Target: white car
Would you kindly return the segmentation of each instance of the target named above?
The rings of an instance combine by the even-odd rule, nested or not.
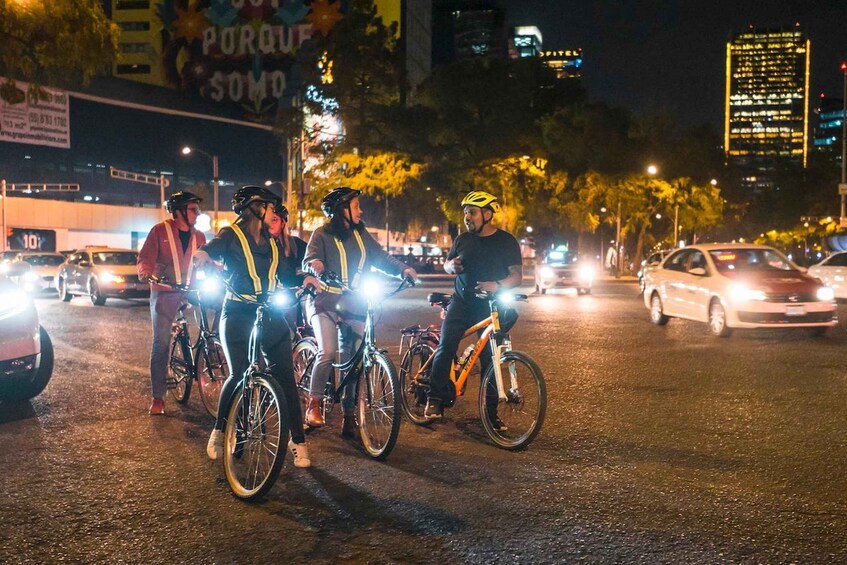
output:
[[[37,293],[51,290],[55,291],[55,279],[58,272],[59,268],[65,260],[64,256],[57,252],[21,251],[12,260],[23,261],[30,265],[30,270],[19,277],[17,281],[20,286],[28,292]]]
[[[548,290],[558,288],[576,288],[578,295],[586,295],[591,293],[595,272],[593,265],[588,261],[583,259],[577,254],[559,248],[547,252],[542,262],[536,265],[535,272],[535,289],[542,294],[546,294]]]
[[[8,264],[6,275],[0,275],[0,402],[27,400],[37,395],[45,388],[51,377],[53,369],[53,347],[47,332],[40,326],[37,312],[31,296],[10,280],[9,276],[20,277],[30,270],[29,264],[19,261]]]
[[[768,246],[744,244],[707,244],[690,246],[671,253],[658,268],[645,273],[644,303],[654,324],[665,325],[671,317],[707,322],[712,333],[720,337],[728,336],[734,328],[775,328],[798,327],[812,328],[815,334],[821,334],[837,323],[836,307],[833,290],[802,271],[780,252]]]
[[[643,294],[645,285],[644,280],[646,272],[658,268],[662,261],[672,250],[665,250],[652,253],[645,259],[641,263],[641,269],[638,271],[637,276],[639,284],[639,289]]]
[[[847,252],[839,252],[831,255],[827,258],[819,263],[809,267],[808,274],[819,279],[826,285],[832,288],[836,298],[847,299]]]

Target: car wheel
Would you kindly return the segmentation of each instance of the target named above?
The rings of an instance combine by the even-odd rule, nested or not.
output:
[[[545,288],[540,288],[540,292],[543,296],[544,295],[547,293],[547,289]]]
[[[718,337],[727,337],[732,333],[732,329],[727,326],[726,319],[726,313],[724,308],[718,299],[713,299],[709,306],[709,327],[712,334]]]
[[[661,298],[659,297],[658,293],[654,293],[651,298],[650,306],[650,312],[651,322],[656,325],[662,326],[667,324],[669,320],[668,316],[664,314]]]
[[[95,305],[100,306],[104,305],[106,301],[106,297],[102,293],[96,280],[92,278],[89,283],[89,289],[91,302]]]
[[[72,294],[68,291],[66,282],[65,282],[64,278],[59,278],[57,284],[57,289],[60,299],[65,302],[69,302],[73,298]]]
[[[0,386],[0,398],[9,401],[21,401],[28,400],[36,396],[44,390],[52,375],[54,363],[54,355],[52,343],[44,327],[39,327],[41,353],[38,367],[34,369],[31,377],[20,381],[9,381]]]

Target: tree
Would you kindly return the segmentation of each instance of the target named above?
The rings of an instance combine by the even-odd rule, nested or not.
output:
[[[14,80],[21,80],[33,83],[36,94],[41,86],[69,87],[85,83],[105,65],[109,64],[117,58],[119,32],[118,27],[107,19],[99,2],[92,0],[32,0],[28,2],[17,2],[13,0],[0,0],[0,73],[6,76],[8,82],[0,91],[0,97],[9,101],[15,95]]]

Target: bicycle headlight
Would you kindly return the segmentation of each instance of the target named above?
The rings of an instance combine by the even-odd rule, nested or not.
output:
[[[203,277],[198,277],[198,280],[202,280],[201,286],[201,290],[204,294],[208,294],[213,295],[218,294],[222,288],[222,284],[220,280],[216,277],[211,277],[207,278]]]
[[[499,301],[507,304],[515,302],[515,297],[514,293],[507,291],[502,291],[496,296]]]
[[[379,281],[373,278],[366,278],[361,283],[360,290],[365,297],[369,299],[378,299],[382,294],[382,286]]]
[[[282,290],[275,292],[272,296],[272,304],[277,307],[284,308],[290,307],[294,302],[294,298],[290,292],[286,290]]]

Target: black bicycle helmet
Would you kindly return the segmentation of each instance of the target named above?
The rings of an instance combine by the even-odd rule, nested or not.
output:
[[[202,198],[188,191],[181,191],[172,194],[166,202],[166,208],[168,212],[172,214],[177,210],[186,208],[190,203],[194,202],[198,203],[202,201]]]
[[[274,213],[281,218],[284,222],[288,222],[289,217],[289,213],[287,207],[280,201],[275,204]]]
[[[330,191],[321,201],[321,210],[327,218],[332,218],[341,205],[348,203],[361,194],[361,191],[347,187],[339,187]]]
[[[255,202],[263,202],[275,205],[281,201],[281,198],[266,188],[253,185],[248,185],[240,188],[236,191],[231,201],[232,209],[236,214],[240,214],[251,204]]]

